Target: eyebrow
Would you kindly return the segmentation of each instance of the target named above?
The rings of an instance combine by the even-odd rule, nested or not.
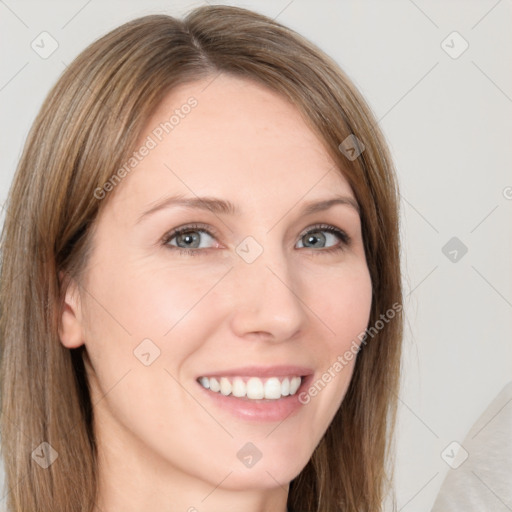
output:
[[[206,196],[204,197],[186,197],[178,195],[176,196],[166,197],[155,204],[148,210],[142,213],[136,222],[138,223],[155,212],[172,207],[184,207],[190,209],[198,209],[208,211],[217,214],[240,215],[241,211],[236,205],[229,201],[218,198]],[[350,206],[359,214],[360,210],[359,206],[356,200],[349,196],[338,196],[318,201],[305,202],[302,209],[302,214],[309,215],[320,211],[324,211],[338,204]]]

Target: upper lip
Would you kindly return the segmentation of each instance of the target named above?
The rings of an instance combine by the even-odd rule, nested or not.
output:
[[[242,367],[203,373],[198,377],[207,376],[205,377],[239,376],[258,377],[262,378],[266,377],[307,376],[313,373],[313,369],[304,366],[288,365],[277,365],[273,366],[248,366]]]

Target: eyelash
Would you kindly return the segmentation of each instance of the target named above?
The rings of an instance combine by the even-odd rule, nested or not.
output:
[[[162,237],[162,244],[167,247],[177,251],[181,255],[188,255],[197,256],[207,249],[186,249],[175,246],[170,246],[169,243],[175,237],[188,232],[197,231],[208,235],[216,239],[217,235],[215,230],[211,228],[207,229],[207,226],[203,224],[191,224],[173,230]],[[341,243],[330,248],[325,249],[313,250],[313,253],[336,253],[345,250],[351,243],[351,238],[343,231],[331,225],[325,224],[316,224],[300,234],[299,239],[311,232],[320,231],[327,231],[334,234],[340,238]]]

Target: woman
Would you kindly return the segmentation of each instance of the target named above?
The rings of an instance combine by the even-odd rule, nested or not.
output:
[[[271,19],[241,8],[209,5],[192,11],[183,21],[164,15],[147,16],[125,24],[92,44],[68,67],[47,98],[31,130],[10,193],[3,235],[1,310],[2,445],[10,511],[219,511],[380,511],[391,479],[388,457],[395,417],[402,331],[397,188],[390,156],[368,105],[336,64],[311,43]]]

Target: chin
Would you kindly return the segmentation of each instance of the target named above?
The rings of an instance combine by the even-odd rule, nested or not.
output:
[[[222,486],[227,489],[234,490],[254,490],[271,489],[278,486],[285,487],[295,478],[297,477],[308,462],[309,458],[299,461],[291,461],[290,458],[282,460],[267,461],[264,465],[262,457],[253,467],[249,468],[238,467],[235,469],[231,468],[226,473],[233,471],[229,477],[224,481]]]

